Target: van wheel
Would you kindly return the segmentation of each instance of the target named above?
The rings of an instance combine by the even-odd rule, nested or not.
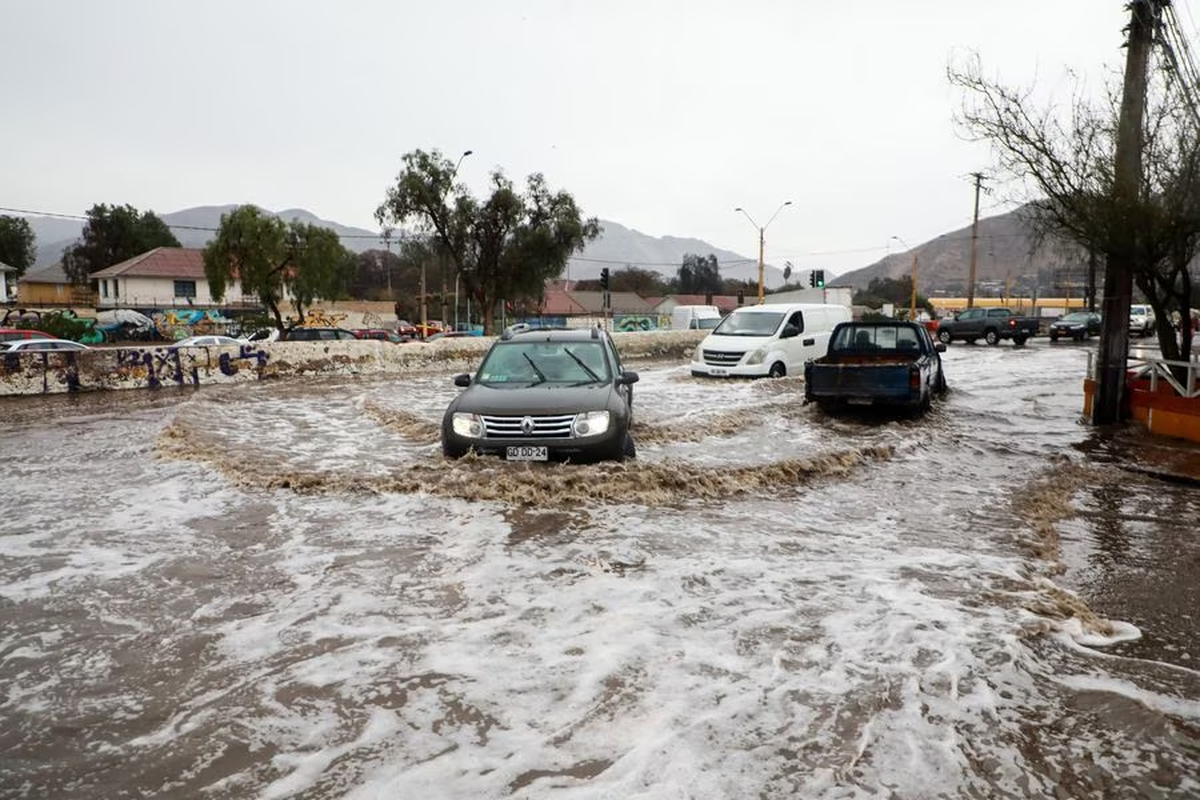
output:
[[[773,363],[769,371],[769,377],[774,378],[780,378],[786,376],[786,369],[784,363],[776,361],[778,362]]]

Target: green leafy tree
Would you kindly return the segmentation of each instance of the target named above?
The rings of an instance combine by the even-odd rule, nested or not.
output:
[[[677,274],[678,292],[684,294],[705,294],[710,292],[715,294],[721,292],[723,284],[719,271],[717,259],[714,254],[703,256],[692,254],[686,254]]]
[[[22,276],[36,261],[35,235],[28,221],[22,217],[0,216],[0,262],[16,268],[16,278]]]
[[[485,330],[492,333],[497,302],[504,299],[542,298],[545,280],[560,276],[570,256],[601,233],[597,219],[583,219],[573,197],[565,191],[551,192],[541,174],[533,174],[527,179],[525,191],[521,193],[499,169],[491,174],[491,194],[482,200],[474,198],[465,187],[455,184],[457,166],[436,149],[430,152],[416,150],[403,156],[404,167],[375,214],[382,225],[406,226],[425,234],[454,269],[464,289],[482,311]]]
[[[87,284],[92,273],[142,254],[156,247],[179,247],[180,243],[163,220],[150,211],[140,212],[130,205],[118,206],[99,204],[93,206],[87,213],[87,218],[80,241],[64,249],[62,264],[66,273],[76,284]]]
[[[354,256],[341,245],[336,233],[328,229],[294,220],[289,225],[251,205],[243,205],[222,216],[217,235],[205,249],[203,257],[206,276],[214,299],[223,299],[229,286],[239,280],[243,293],[256,295],[283,334],[287,328],[281,309],[283,302],[290,302],[297,319],[302,319],[317,298],[332,300],[344,295],[355,274]]]

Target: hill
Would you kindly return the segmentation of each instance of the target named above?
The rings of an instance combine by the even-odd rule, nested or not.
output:
[[[1086,275],[1086,255],[1053,238],[1030,250],[1034,240],[1033,231],[1023,215],[1023,208],[1005,214],[979,219],[976,253],[976,295],[987,296],[1002,293],[1004,286],[1010,282],[1014,292],[1038,292],[1081,291]],[[970,264],[971,226],[943,234],[916,246],[919,291],[929,296],[944,295],[965,296]],[[912,272],[912,252],[893,253],[870,265],[838,276],[837,284],[863,290],[874,278],[899,278]]]

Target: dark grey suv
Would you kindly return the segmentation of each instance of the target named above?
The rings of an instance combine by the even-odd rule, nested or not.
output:
[[[489,350],[473,378],[467,374],[455,376],[454,383],[466,389],[447,407],[442,424],[442,449],[446,457],[457,458],[472,450],[513,460],[533,461],[564,460],[578,462],[630,458],[636,454],[630,430],[632,422],[632,384],[638,381],[637,373],[624,370],[609,334],[598,329],[576,330],[534,330],[502,336]]]

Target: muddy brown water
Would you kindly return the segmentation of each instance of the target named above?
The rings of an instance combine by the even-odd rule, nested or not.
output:
[[[1025,348],[952,346],[945,359],[952,392],[922,420],[828,416],[802,404],[801,381],[700,381],[675,361],[638,363],[636,461],[594,466],[509,464],[491,459],[442,460],[436,439],[441,412],[455,391],[447,375],[319,379],[173,391],[2,399],[0,423],[0,798],[787,797],[1200,797],[1200,489],[1162,476],[1200,477],[1200,449],[1127,431],[1098,432],[1079,422],[1086,347],[1039,342]]]

